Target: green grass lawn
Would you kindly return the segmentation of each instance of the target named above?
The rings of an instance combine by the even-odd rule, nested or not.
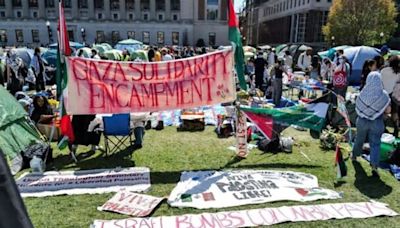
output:
[[[284,134],[295,137],[297,145],[294,149],[292,154],[280,153],[275,155],[261,153],[258,149],[252,150],[248,158],[237,163],[231,163],[234,153],[226,148],[236,143],[233,137],[226,139],[218,139],[213,131],[215,127],[209,127],[203,132],[194,133],[176,132],[176,127],[168,127],[162,131],[146,131],[144,146],[141,150],[136,151],[131,158],[123,151],[107,158],[98,152],[90,157],[83,159],[77,164],[72,163],[66,151],[62,152],[55,150],[55,165],[57,169],[62,170],[71,169],[78,170],[102,168],[127,167],[135,166],[140,167],[150,167],[152,186],[148,194],[167,197],[178,181],[182,171],[197,170],[242,169],[268,169],[297,171],[310,173],[318,177],[320,186],[345,193],[341,200],[324,200],[306,203],[294,202],[283,202],[269,203],[231,208],[204,210],[171,208],[165,202],[156,210],[152,216],[162,216],[221,211],[294,205],[368,201],[372,198],[388,204],[391,209],[400,212],[400,194],[399,183],[389,172],[381,171],[381,180],[370,177],[370,168],[367,162],[360,159],[360,165],[354,167],[351,162],[347,161],[348,175],[345,179],[345,183],[335,185],[334,151],[324,151],[319,148],[319,141],[311,138],[307,132],[302,132],[292,129],[285,130]],[[88,227],[96,219],[123,219],[127,216],[106,212],[101,212],[96,210],[114,194],[107,194],[60,196],[41,198],[26,198],[25,202],[35,227],[39,228],[74,227]],[[303,223],[289,223],[278,225],[284,227],[400,227],[400,221],[398,217],[391,218],[384,217],[380,218],[335,220]],[[78,153],[80,154],[90,149],[85,147],[79,147]],[[300,152],[305,153],[312,161],[307,160]]]

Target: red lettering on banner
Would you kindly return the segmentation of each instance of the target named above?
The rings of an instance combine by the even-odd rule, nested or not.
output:
[[[238,212],[229,212],[228,215],[231,219],[238,221],[237,222],[233,227],[239,227],[245,224],[245,220],[242,218]]]
[[[229,219],[227,214],[223,213],[217,213],[219,214],[215,214],[215,215],[219,221],[219,223],[222,227],[226,228],[233,227],[235,227],[231,225],[233,225],[233,221],[232,221]]]
[[[279,220],[274,209],[266,209],[264,210],[260,210],[259,213],[260,215],[267,224],[267,225],[280,223],[279,222]],[[269,220],[270,219],[272,220]]]
[[[198,85],[196,85],[196,81],[194,80],[192,80],[191,83],[192,97],[192,101],[190,102],[194,103],[194,96],[195,90],[197,94],[201,102],[202,100],[202,81],[199,81]]]
[[[189,82],[191,81],[184,80],[180,82],[181,92],[181,104],[190,104],[190,101],[189,101],[186,102],[185,98],[188,97],[184,94],[189,94],[189,89],[184,89],[187,87],[184,87],[184,83],[185,85],[188,81]]]
[[[136,85],[132,85],[131,95],[130,100],[130,104],[129,102],[130,107],[135,107],[134,103],[135,104],[136,103],[141,107],[145,106],[144,105],[143,102],[142,102],[140,97],[135,86]],[[134,101],[136,100],[137,102]]]
[[[177,216],[175,219],[176,228],[191,228],[193,227],[190,221],[186,221],[188,220],[188,216],[184,215],[180,216]]]
[[[122,228],[136,228],[136,225],[138,225],[138,223],[137,219],[126,219],[125,222],[125,226]]]
[[[170,80],[171,80],[171,62],[167,62],[167,75],[168,73],[167,79]]]
[[[72,59],[71,63],[72,67],[72,71],[75,79],[78,80],[87,80],[87,63],[84,59],[78,58],[74,58],[76,59]],[[82,67],[84,71],[85,69],[85,74],[79,74],[82,72],[78,72],[78,69],[82,69]]]
[[[142,97],[143,103],[148,103],[149,99],[151,100],[151,104],[154,108],[155,105],[154,100],[154,92],[152,84],[148,84],[147,83],[148,87],[149,87],[147,90],[146,85],[147,84],[144,84],[139,85],[141,86]]]
[[[121,107],[128,107],[130,102],[128,100],[127,102],[124,106],[124,104],[121,104],[120,100],[120,96],[119,95],[124,93],[120,93],[119,90],[120,87],[125,87],[125,90],[128,90],[128,86],[124,84],[120,84],[116,86],[115,92],[114,96],[116,101],[120,108]]]
[[[125,221],[120,221],[125,223],[125,225],[120,225],[118,220],[116,221],[115,221],[113,225],[119,228],[125,228],[129,227],[126,225],[128,221],[128,220],[124,222]]]
[[[257,218],[259,217],[253,214],[252,216],[251,213],[252,212],[253,212],[253,210],[251,211],[249,210],[250,211],[246,211],[246,214],[249,220],[253,225],[254,226],[259,226],[263,225],[263,222],[259,220],[261,219]],[[259,223],[256,222],[259,221]],[[256,212],[255,210],[254,212]]]
[[[114,77],[115,82],[118,76],[119,76],[123,78],[123,81],[128,81],[128,79],[126,77],[124,70],[122,68],[120,63],[117,63],[115,64]]]
[[[178,61],[174,63],[175,78],[173,79],[176,79],[181,78],[184,74],[184,63],[182,61]],[[178,65],[180,65],[180,69],[179,67]]]
[[[328,219],[330,218],[326,211],[324,211],[321,207],[317,206],[312,206],[310,212],[311,213],[312,213],[317,220],[321,220]],[[319,219],[318,217],[319,215]]]
[[[93,82],[94,83],[89,83],[89,88],[90,94],[89,99],[90,97],[90,108],[93,109],[99,108],[103,108],[105,107],[105,103],[103,91],[102,91],[104,86],[102,82],[97,83]],[[100,100],[96,100],[102,102],[99,104],[101,105],[95,105],[99,103],[95,101],[97,97]],[[95,91],[96,93],[95,89],[99,90],[100,88],[100,92],[96,94]]]
[[[132,76],[132,80],[135,81],[141,81],[143,78],[143,73],[140,69],[135,66],[137,64],[132,63],[128,65],[130,66],[129,67],[133,72],[131,73],[133,74],[129,74]],[[134,74],[133,73],[134,72],[138,73],[139,77],[138,78],[134,77],[136,75]]]
[[[201,227],[206,227],[204,228],[211,227],[211,228],[218,227],[224,227],[220,222],[217,217],[212,214],[200,214],[199,217],[200,217],[200,221]],[[207,218],[208,217],[210,218]]]
[[[166,91],[164,87],[164,83],[154,83],[153,85],[154,87],[155,97],[154,101],[155,99],[155,106],[159,106],[159,94],[163,95]]]
[[[368,215],[369,215],[371,214],[367,211],[362,210],[362,209],[366,209],[365,208],[361,206],[361,208],[356,205],[345,204],[344,206],[347,212],[353,217],[353,216],[352,212],[355,211],[353,212],[358,212]]]
[[[148,220],[149,219],[144,218],[142,219],[141,220],[139,226],[140,228],[144,227],[148,228],[152,228],[151,222],[149,225]]]
[[[290,208],[295,221],[306,221],[311,219],[313,219],[309,217],[311,217],[316,218],[306,209],[308,208],[298,207],[294,207]]]
[[[154,76],[153,68],[147,64],[143,64],[144,80],[151,80],[155,77]],[[148,66],[150,67],[152,71],[149,73],[147,71]]]
[[[180,103],[180,96],[179,87],[178,83],[166,83],[166,104],[167,106],[170,105],[170,97],[176,97],[176,100],[175,105],[181,104]],[[173,89],[171,89],[170,85],[173,84]]]
[[[127,199],[133,195],[131,194],[129,194],[125,195],[125,192],[121,192],[119,200],[119,202],[123,201]]]
[[[190,72],[190,78],[193,78],[194,76],[194,72],[193,74],[191,60],[189,60],[187,61],[182,62],[184,63],[184,69],[188,71],[189,74]]]
[[[204,57],[200,57],[202,58],[198,58],[194,59],[195,71],[196,72],[200,73],[205,76],[208,76],[208,67],[205,69],[203,69],[205,64],[207,67],[208,63],[207,61],[204,61]],[[206,64],[203,63],[206,62]]]
[[[343,214],[341,212],[343,208],[343,205],[339,205],[339,208],[336,208],[334,204],[330,204],[332,205],[329,205],[333,210],[341,216],[343,217]]]

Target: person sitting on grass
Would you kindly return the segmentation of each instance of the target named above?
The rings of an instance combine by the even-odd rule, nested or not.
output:
[[[378,71],[372,71],[367,77],[366,84],[356,101],[356,111],[358,116],[356,124],[357,132],[355,142],[351,156],[352,160],[356,161],[357,157],[361,154],[363,145],[367,138],[367,136],[370,146],[370,163],[372,167],[372,176],[378,177],[378,168],[380,160],[380,149],[381,137],[385,129],[383,117],[384,112],[389,113],[391,112],[390,99],[388,93],[384,90],[381,75]]]
[[[50,124],[54,118],[55,117],[46,97],[39,95],[34,98],[33,103],[34,108],[31,115],[31,119],[36,123],[34,124]]]

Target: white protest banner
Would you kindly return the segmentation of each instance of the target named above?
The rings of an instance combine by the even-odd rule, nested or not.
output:
[[[163,199],[163,198],[129,192],[124,190],[118,192],[109,200],[102,206],[97,209],[103,211],[109,211],[136,217],[143,217],[148,216]]]
[[[67,57],[68,77],[67,93],[65,97],[68,113],[75,114],[124,113],[145,112],[182,109],[217,104],[235,100],[236,92],[233,74],[234,58],[232,48],[207,54],[186,59],[162,62],[141,63],[100,60],[72,57]]]
[[[285,171],[255,170],[234,170],[232,171],[213,171],[183,172],[180,181],[171,193],[168,199],[168,203],[172,206],[177,207],[191,207],[200,209],[229,207],[252,204],[257,204],[276,201],[311,201],[323,199],[336,199],[341,198],[340,194],[334,191],[318,187],[318,180],[315,176],[304,173]]]
[[[139,192],[147,191],[151,187],[150,178],[150,172],[149,168],[143,167],[133,167],[135,168],[102,169],[79,171],[46,172],[42,174],[27,174],[20,177],[16,182],[22,197],[39,197],[61,195],[92,194],[116,192],[122,189]]]
[[[249,152],[247,145],[247,120],[246,115],[238,109],[237,112],[236,131],[236,138],[237,142],[236,149],[236,156],[243,158],[246,158]]]
[[[289,207],[285,206],[277,208],[269,208],[212,213],[191,214],[176,216],[168,216],[144,218],[132,218],[120,220],[95,220],[93,224],[92,228],[146,228],[150,227],[155,228],[191,228],[195,227],[210,228],[257,227],[257,226],[277,224],[287,222],[302,222],[335,219],[357,218],[357,219],[381,216],[398,216],[396,212],[388,208],[386,204],[373,201],[372,202],[328,204],[299,206],[293,206]]]

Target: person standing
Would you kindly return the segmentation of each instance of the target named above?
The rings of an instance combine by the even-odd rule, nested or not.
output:
[[[336,95],[340,95],[344,98],[346,97],[348,82],[347,82],[350,71],[350,67],[348,63],[346,63],[344,56],[340,56],[342,57],[339,57],[339,64],[336,68],[333,77],[333,88]]]
[[[44,75],[45,69],[43,61],[41,57],[40,49],[38,46],[34,51],[34,55],[31,61],[31,67],[35,75],[36,81],[35,85],[36,89],[36,92],[44,91],[45,90],[45,86]]]
[[[392,94],[395,86],[398,83],[400,83],[400,58],[397,56],[392,56],[389,60],[389,66],[382,69],[381,71],[381,75],[384,89],[389,95],[392,99]],[[391,113],[391,120],[393,121],[394,125],[394,130],[393,134],[396,138],[398,136],[399,126],[399,108],[397,104],[392,100],[391,105],[392,112]]]
[[[274,66],[270,74],[274,76],[273,85],[273,102],[275,105],[275,107],[279,107],[281,102],[282,92],[282,88],[283,84],[282,81],[283,77],[283,73],[286,72],[286,71],[283,58],[278,58],[278,60],[276,64]]]
[[[352,160],[356,161],[357,157],[361,155],[364,142],[368,139],[370,146],[370,163],[372,167],[372,176],[379,176],[378,172],[378,168],[380,160],[380,151],[381,137],[384,131],[384,126],[383,113],[390,113],[390,99],[388,93],[384,90],[381,75],[378,71],[373,71],[368,75],[365,86],[356,101],[356,111],[358,116],[356,124],[357,132],[355,142],[351,156]]]
[[[148,54],[148,60],[149,62],[153,62],[155,54],[155,50],[154,49],[156,48],[151,47],[149,50],[147,56]]]
[[[264,58],[263,57],[263,53],[261,52],[259,52],[256,59],[254,60],[255,74],[256,78],[255,80],[256,88],[261,89],[264,82],[264,72],[267,65],[267,64]]]
[[[308,72],[310,70],[311,64],[311,60],[312,50],[313,49],[309,48],[299,56],[297,64],[297,68],[304,72]]]
[[[267,61],[268,59],[268,66],[274,66],[276,62],[276,58],[275,49],[273,48],[270,50],[269,51],[268,56]]]
[[[285,51],[284,57],[285,61],[285,65],[289,68],[287,69],[292,69],[293,65],[293,58],[290,53],[289,51]]]
[[[97,50],[93,49],[91,51],[92,55],[91,56],[92,59],[96,59],[100,60],[101,59],[99,55],[98,54]]]

